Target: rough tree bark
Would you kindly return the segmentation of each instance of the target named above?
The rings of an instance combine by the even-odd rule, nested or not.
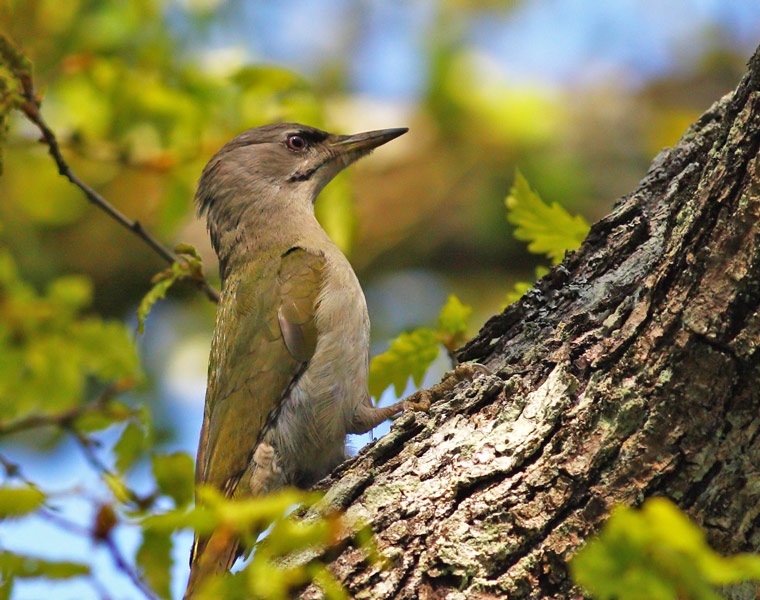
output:
[[[615,504],[637,505],[649,496],[668,496],[705,528],[712,546],[724,553],[760,550],[760,312],[760,187],[758,149],[760,142],[760,48],[738,88],[711,107],[685,134],[677,146],[658,155],[637,189],[617,202],[612,213],[594,225],[585,243],[518,302],[488,321],[476,338],[459,351],[459,358],[486,363],[495,374],[457,387],[454,393],[424,413],[405,414],[389,433],[338,469],[325,483],[330,503],[372,524],[380,552],[391,560],[383,570],[365,561],[363,552],[347,542],[333,557],[332,568],[355,598],[580,598],[569,579],[566,561],[597,530]],[[309,587],[302,597],[318,597],[318,591]]]

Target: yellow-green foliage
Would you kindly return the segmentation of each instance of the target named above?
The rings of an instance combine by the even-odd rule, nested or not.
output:
[[[38,509],[42,504],[45,499],[45,495],[35,487],[27,485],[16,487],[8,487],[0,488],[0,519],[4,519],[20,517],[30,513]]]
[[[48,43],[38,60],[55,64],[53,69],[41,68],[47,77],[36,85],[42,94],[42,113],[54,125],[61,142],[84,156],[96,158],[109,166],[86,174],[98,188],[130,178],[149,188],[156,185],[155,172],[161,173],[157,206],[151,221],[154,229],[168,235],[185,216],[200,170],[213,152],[244,129],[276,121],[297,121],[325,127],[322,104],[307,81],[289,70],[275,66],[237,64],[223,65],[179,61],[178,40],[171,38],[173,28],[165,25],[165,12],[154,2],[124,2],[113,0],[93,3],[71,0],[62,11],[49,1],[35,11],[20,5],[9,9],[19,13],[19,22],[33,21],[38,32],[44,31]],[[9,199],[38,221],[54,224],[72,218],[72,200],[64,194],[40,195],[41,208],[29,202],[21,181],[43,181],[49,190],[57,175],[51,165],[49,172],[32,165],[32,160],[15,161],[8,178]],[[21,106],[17,92],[21,79],[31,75],[31,62],[10,38],[0,33],[0,144],[11,109]],[[318,215],[330,235],[343,250],[349,250],[354,228],[354,210],[347,178],[327,188]],[[203,18],[188,7],[187,19]],[[140,186],[132,186],[124,195],[139,194]],[[33,52],[38,50],[32,40],[24,40]],[[54,63],[65,59],[65,66]]]
[[[158,300],[163,299],[171,286],[182,280],[194,280],[199,281],[203,279],[201,257],[193,246],[183,243],[174,248],[180,260],[176,261],[167,269],[156,274],[152,279],[153,286],[143,298],[137,310],[138,324],[138,333],[144,333],[145,322],[153,306]]]
[[[426,371],[437,356],[442,345],[451,353],[465,341],[468,320],[472,311],[471,307],[464,305],[453,294],[441,311],[436,328],[420,328],[403,333],[392,341],[388,350],[372,359],[370,367],[370,394],[376,399],[392,384],[397,395],[402,394],[410,377],[415,385],[420,385]],[[563,207],[556,203],[550,205],[542,201],[520,172],[516,171],[515,182],[506,200],[507,219],[516,226],[514,235],[516,239],[529,242],[528,251],[547,256],[553,264],[558,264],[566,252],[578,248],[588,233],[589,226],[581,216],[569,214]],[[507,298],[508,303],[514,302],[533,286],[531,282],[517,282]],[[536,268],[536,280],[548,272],[547,268],[540,266]]]
[[[19,93],[19,77],[30,74],[31,66],[29,60],[12,44],[4,36],[0,35],[0,174],[3,174],[3,148],[7,131],[10,112],[21,105],[22,99]]]
[[[402,394],[410,377],[415,385],[420,386],[425,373],[439,354],[441,346],[451,352],[464,342],[467,328],[467,322],[472,312],[472,308],[463,304],[452,294],[442,308],[435,328],[419,328],[412,331],[403,333],[391,341],[389,349],[373,358],[370,365],[370,373],[369,388],[371,396],[377,399],[392,384],[397,395]]]
[[[714,588],[751,580],[760,581],[760,556],[747,554],[723,557],[710,548],[702,531],[670,501],[664,498],[653,498],[644,503],[640,510],[622,506],[614,510],[598,537],[587,544],[570,562],[573,579],[594,598],[600,600],[718,600],[722,597]]]
[[[581,215],[570,215],[567,210],[557,203],[549,204],[543,201],[532,188],[518,169],[515,175],[515,181],[506,200],[508,221],[515,226],[514,235],[516,239],[528,242],[528,249],[531,253],[545,255],[550,258],[553,264],[558,264],[566,252],[578,248],[588,233],[589,225]]]
[[[72,562],[51,561],[30,556],[3,551],[0,555],[0,597],[5,598],[4,593],[9,576],[20,578],[32,578],[63,579],[90,574],[90,566]]]
[[[126,326],[121,322],[107,320],[84,314],[92,299],[92,286],[87,278],[76,276],[61,277],[50,284],[44,293],[38,293],[32,286],[21,279],[11,255],[0,250],[0,425],[31,412],[43,413],[71,409],[85,398],[86,385],[93,377],[105,383],[125,378],[134,379],[140,374],[135,346]]]
[[[148,516],[142,522],[144,537],[138,559],[149,579],[158,578],[162,586],[153,586],[163,596],[166,583],[161,577],[170,567],[169,555],[166,549],[168,536],[179,528],[192,528],[206,535],[214,530],[222,530],[243,539],[247,548],[254,548],[251,561],[243,570],[231,576],[217,576],[204,583],[197,598],[256,598],[276,600],[290,598],[293,590],[311,581],[317,582],[329,598],[346,598],[345,592],[320,561],[283,561],[285,557],[304,550],[327,548],[346,532],[346,526],[338,515],[316,517],[308,520],[301,520],[291,517],[294,506],[313,507],[321,495],[288,488],[263,497],[235,500],[226,498],[212,487],[201,487],[198,491],[198,504],[189,510],[186,505],[162,514]],[[256,542],[258,536],[270,525],[272,530],[260,541]],[[151,561],[157,561],[161,567],[152,566]],[[372,557],[371,548],[367,548],[367,556]]]
[[[581,215],[572,215],[563,207],[557,203],[548,204],[534,191],[520,171],[516,170],[514,183],[505,201],[508,221],[515,226],[514,237],[518,240],[528,242],[528,250],[534,254],[544,255],[550,259],[552,265],[559,264],[566,252],[577,249],[586,237],[590,227]],[[512,303],[518,299],[534,285],[529,282],[518,282],[508,296],[507,302]],[[549,271],[543,267],[537,267],[535,275],[537,280]]]

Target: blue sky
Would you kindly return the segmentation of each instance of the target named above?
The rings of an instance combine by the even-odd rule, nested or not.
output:
[[[625,74],[633,85],[667,73],[683,61],[688,64],[698,59],[705,46],[705,35],[721,38],[727,43],[750,54],[760,37],[760,3],[750,0],[682,0],[678,2],[654,2],[650,0],[616,0],[608,3],[591,0],[532,0],[518,3],[512,11],[473,11],[467,19],[448,19],[447,30],[491,57],[514,83],[537,82],[567,86],[595,83],[616,74]],[[387,99],[415,99],[424,89],[428,66],[425,61],[429,32],[439,18],[439,3],[428,0],[374,0],[355,4],[346,0],[311,2],[281,0],[275,3],[261,1],[242,3],[240,13],[213,33],[212,45],[237,44],[247,48],[252,58],[286,64],[301,72],[315,74],[320,67],[350,52],[349,91]]]

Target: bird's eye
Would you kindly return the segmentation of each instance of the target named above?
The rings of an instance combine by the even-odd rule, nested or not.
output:
[[[302,136],[298,135],[290,135],[287,140],[287,144],[289,148],[293,150],[298,151],[304,150],[307,146],[307,141]]]

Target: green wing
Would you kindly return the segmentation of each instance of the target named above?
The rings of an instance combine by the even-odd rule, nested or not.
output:
[[[299,248],[291,248],[285,254],[235,269],[226,281],[219,307],[210,358],[208,387],[196,469],[196,483],[208,483],[231,495],[248,464],[256,442],[268,415],[276,408],[315,351],[317,334],[314,318],[318,294],[321,289],[324,257]]]

